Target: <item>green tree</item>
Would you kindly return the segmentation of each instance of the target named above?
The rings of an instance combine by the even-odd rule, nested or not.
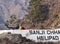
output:
[[[40,8],[41,5],[40,0],[32,0],[28,3],[30,3],[29,6],[30,8],[29,13],[30,14],[26,15],[28,19],[32,21],[33,23],[36,22],[40,21],[42,19],[43,15],[41,13],[41,6]]]

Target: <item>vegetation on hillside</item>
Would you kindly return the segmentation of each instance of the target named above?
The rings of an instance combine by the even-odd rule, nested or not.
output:
[[[11,15],[13,16],[9,16],[11,17],[6,21],[5,26],[7,26],[7,28],[11,29],[15,29],[19,27],[20,23],[20,19],[17,19],[16,15]]]
[[[52,4],[53,2],[52,0],[50,4],[50,1],[45,0],[47,1],[37,0],[30,0],[28,10],[29,8],[29,13],[26,15],[24,15],[26,16],[21,19],[17,19],[17,17],[13,15],[11,16],[9,20],[8,19],[6,24],[8,24],[10,26],[15,28],[15,27],[18,23],[20,27],[20,25],[26,28],[27,29],[49,29],[57,27],[59,20],[59,14],[55,13],[57,12],[57,10],[55,11],[56,8],[54,6],[50,6],[54,4]],[[54,1],[55,2],[54,5],[56,4],[56,5],[58,4]]]
[[[33,22],[34,23],[39,21],[43,19],[43,15],[41,13],[41,5],[40,0],[32,0],[28,3],[30,3],[29,6],[30,10],[29,8],[29,15],[28,13],[27,18]]]

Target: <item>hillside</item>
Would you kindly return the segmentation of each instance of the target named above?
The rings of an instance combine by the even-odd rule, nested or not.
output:
[[[2,18],[1,18],[3,23],[7,23],[7,24],[9,27],[16,27],[18,25],[20,26],[20,25],[26,28],[26,29],[56,29],[56,28],[60,28],[60,0],[57,1],[57,0],[24,0],[23,2],[22,0],[8,0],[8,1],[6,0],[6,1],[5,0],[0,0],[1,3],[2,3],[0,6],[1,6],[0,9],[1,10],[0,14]],[[16,16],[16,19],[15,18],[13,18],[11,16],[14,16],[15,15]],[[3,13],[2,10],[3,10]],[[9,3],[7,4],[7,3]],[[7,9],[8,8],[8,9]],[[7,19],[8,19],[8,20]],[[6,20],[7,20],[7,21]],[[5,22],[6,21],[6,22]]]
[[[11,15],[16,15],[18,19],[19,18],[24,17],[24,15],[28,13],[28,9],[27,9],[29,2],[28,4],[29,0],[0,0],[0,30],[6,29],[7,29],[7,28],[5,25],[6,20],[8,20]],[[2,27],[2,25],[3,25],[3,26]],[[5,27],[6,27],[6,28],[4,28]],[[2,28],[3,28],[3,29],[2,29]]]
[[[28,4],[29,0],[23,0],[25,1],[19,0],[0,0],[0,16],[3,17],[4,20],[10,19],[8,18],[12,15],[15,15],[19,18],[25,16],[23,15],[27,14],[28,10],[27,8],[29,3]]]
[[[33,24],[29,24],[31,25],[30,28],[35,29],[51,29],[60,28],[60,0],[56,1],[58,0],[30,0],[29,5],[30,10],[29,8],[29,13],[30,14],[26,15],[26,17],[29,21],[31,23]],[[29,26],[30,25],[28,25],[28,26]],[[34,27],[34,25],[35,25],[35,26]]]

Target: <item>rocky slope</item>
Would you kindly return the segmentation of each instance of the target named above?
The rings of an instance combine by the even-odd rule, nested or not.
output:
[[[51,29],[60,28],[60,0],[40,0],[41,8],[41,12],[45,17],[44,16],[44,21],[42,20],[43,21],[39,20],[40,21],[39,24],[37,20],[37,23],[32,23],[31,21],[24,18],[20,21],[24,22],[22,24],[24,25],[21,25],[29,29],[31,28],[32,29],[41,29],[42,28],[47,29]],[[24,17],[24,14],[25,16],[28,12],[28,9],[27,8],[29,4],[29,0],[0,0],[0,17],[1,15],[0,20],[1,18],[0,22],[4,23],[6,21],[4,20],[10,19],[8,18],[12,15],[16,15],[18,19],[19,18]],[[13,24],[16,22],[12,23]],[[21,24],[20,22],[19,24]],[[1,25],[1,27],[2,27],[2,26]]]
[[[6,29],[8,29],[4,27],[6,26],[4,24],[7,19],[10,19],[8,18],[12,15],[16,15],[18,19],[19,18],[24,17],[24,15],[28,13],[28,9],[27,8],[29,4],[29,0],[0,0],[0,30]],[[2,27],[2,25],[3,25],[3,26]],[[4,29],[2,29],[2,28],[3,28]]]
[[[31,20],[32,21],[32,23],[31,25],[30,28],[33,28],[33,29],[55,29],[55,28],[60,28],[60,0],[39,0],[40,2],[39,2],[40,3],[40,7],[41,8],[40,11],[41,11],[41,14],[40,15],[43,15],[44,17],[42,18],[43,20],[36,20],[40,18],[33,19],[34,18],[34,12],[36,12],[36,11],[34,11],[34,9],[32,9],[33,12],[31,12],[31,10],[30,10],[30,14],[29,14],[30,16],[27,16],[31,18],[29,20],[32,18],[33,20]],[[30,7],[35,8],[35,6],[34,5],[36,5],[36,4],[34,4],[34,2],[33,1],[30,2],[32,3],[32,6]],[[39,7],[39,5],[36,6],[36,9]],[[32,24],[35,24],[35,27]],[[33,17],[30,17],[30,16],[33,16]],[[33,23],[33,21],[34,21],[35,23]],[[37,11],[39,11],[38,9]],[[37,12],[37,14],[39,13]],[[30,15],[33,14],[33,15]],[[37,1],[38,2],[38,0]],[[39,4],[37,3],[37,4]],[[26,24],[25,25],[26,26]],[[35,0],[34,0],[35,1]],[[36,22],[35,22],[36,21]],[[29,25],[28,26],[29,26]]]
[[[4,19],[4,20],[8,19],[11,15],[15,15],[20,18],[21,17],[22,17],[28,12],[27,8],[29,3],[28,4],[29,0],[0,0],[0,14]]]

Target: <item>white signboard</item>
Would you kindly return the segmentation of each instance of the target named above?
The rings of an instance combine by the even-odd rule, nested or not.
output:
[[[35,30],[31,29],[33,30],[27,30],[17,31],[19,30],[15,31],[14,32],[14,33],[18,34],[22,34],[22,36],[26,36],[25,37],[32,40],[36,42],[50,42],[54,41],[52,42],[59,41],[60,39],[60,29],[48,30],[50,29],[46,30]],[[16,33],[16,32],[17,32],[18,33]]]
[[[7,32],[11,32],[12,34],[21,34],[22,36],[32,40],[36,42],[55,42],[55,41],[60,41],[60,29],[54,29],[54,30],[52,29],[52,30],[49,30],[49,29],[47,30],[44,29],[44,30],[33,30],[32,28],[31,30],[13,30],[13,31],[12,30],[8,30]],[[6,32],[6,31],[5,32]]]

